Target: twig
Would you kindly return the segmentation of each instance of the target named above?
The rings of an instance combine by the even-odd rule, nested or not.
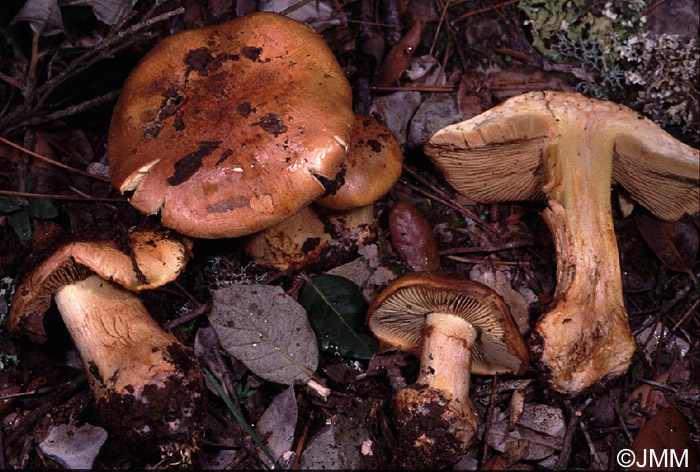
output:
[[[597,451],[586,426],[585,422],[581,422],[580,427],[583,433],[589,448],[589,452],[592,457],[594,462],[598,467],[599,470],[603,470],[604,468],[597,455]]]
[[[197,318],[209,312],[211,308],[211,304],[208,302],[197,307],[192,310],[186,314],[168,322],[165,326],[166,331],[171,331],[175,328],[179,326]]]
[[[674,326],[670,331],[674,331],[682,325],[691,314],[697,309],[700,302],[700,299],[693,304],[690,308],[681,318]]]
[[[562,444],[562,450],[554,466],[554,470],[560,470],[565,469],[570,457],[573,436],[582,416],[582,413],[593,400],[593,398],[588,398],[581,407],[575,410],[568,399],[564,401],[571,414],[571,418],[567,427],[565,435]]]
[[[477,214],[461,205],[447,201],[450,197],[445,194],[445,193],[425,179],[412,169],[406,166],[403,166],[403,170],[424,185],[431,189],[431,190],[442,198],[439,198],[431,195],[423,190],[404,181],[408,186],[445,205],[456,210],[471,219],[477,224],[489,232],[493,235],[498,235],[499,231],[494,228],[480,218]]]
[[[666,328],[665,325],[665,314],[661,319],[661,329],[658,341],[654,363],[652,378],[656,378],[658,370],[659,365],[659,361],[661,350],[664,340]],[[654,384],[650,384],[650,388],[648,391],[644,408],[645,415],[643,415],[641,424],[640,428],[644,426],[649,412],[651,408],[653,394],[654,392]]]
[[[0,195],[16,196],[21,197],[32,197],[53,200],[82,201],[97,201],[117,203],[128,203],[127,199],[100,197],[87,197],[67,195],[58,195],[42,194],[12,191],[4,190],[0,190]]]
[[[486,246],[463,247],[446,249],[439,252],[440,255],[450,255],[466,253],[495,252],[533,245],[538,240],[534,239],[526,239],[522,240],[518,240],[506,243]],[[457,231],[462,228],[456,228]]]
[[[531,262],[527,261],[506,261],[487,259],[480,259],[460,257],[459,256],[450,255],[446,258],[460,262],[477,264],[486,262],[491,263],[495,265],[506,265],[529,266]]]
[[[493,378],[491,389],[490,403],[487,415],[487,419],[484,431],[484,446],[482,451],[481,464],[481,469],[486,460],[488,449],[488,436],[490,429],[492,421],[495,404],[497,388],[498,380],[498,374],[496,373]]]
[[[658,382],[651,380],[644,379],[640,379],[641,382],[654,386],[659,388],[668,390],[674,393],[678,393],[678,389],[664,383]]]
[[[201,303],[190,294],[179,282],[175,281],[171,282],[191,301],[193,302],[196,307],[198,307],[202,306],[202,303]]]
[[[314,0],[302,0],[290,6],[284,10],[278,13],[281,15],[285,16],[291,13],[313,1]]]
[[[428,55],[432,56],[439,34],[441,27],[444,21],[445,16],[451,0],[447,0],[442,10],[432,43],[429,51]]]
[[[406,91],[431,92],[454,92],[458,90],[458,86],[450,86],[446,85],[442,86],[436,85],[431,86],[370,86],[369,89],[372,92],[383,92]]]
[[[16,127],[35,125],[59,119],[79,113],[101,104],[112,100],[118,97],[120,92],[119,90],[115,90],[104,95],[90,99],[75,105],[70,106],[61,110],[42,116],[37,116],[24,120],[17,124]]]
[[[690,290],[696,285],[690,282],[688,285],[677,292],[676,296],[662,307],[656,314],[645,321],[641,326],[634,330],[633,335],[635,336],[654,323],[664,315],[672,310],[676,305],[682,301]]]
[[[110,181],[109,179],[96,175],[87,172],[64,164],[60,162],[54,160],[42,155],[29,150],[8,140],[5,138],[0,136],[0,142],[1,142],[32,156],[50,164],[89,177],[109,183]]]
[[[490,11],[505,6],[516,3],[520,0],[509,0],[504,2],[477,10],[470,11],[452,21],[454,23],[458,21],[462,20],[471,16]]]
[[[658,0],[645,9],[641,14],[641,16],[645,16],[649,14],[649,13],[657,7],[664,3],[665,3],[666,0]]]
[[[309,429],[309,424],[310,423],[306,422],[302,430],[295,452],[295,457],[293,462],[289,470],[295,470],[298,464],[298,462],[303,451],[303,447],[305,442],[305,439]]]

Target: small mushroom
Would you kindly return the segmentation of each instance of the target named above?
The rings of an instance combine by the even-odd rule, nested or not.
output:
[[[506,305],[494,291],[479,283],[437,272],[415,272],[401,278],[387,287],[370,306],[367,316],[367,324],[376,337],[383,342],[417,354],[420,359],[420,371],[416,383],[397,392],[394,405],[396,430],[403,468],[441,468],[453,463],[464,453],[478,429],[478,422],[469,404],[470,373],[490,375],[497,373],[524,373],[528,366],[528,352]]]
[[[248,237],[243,242],[242,248],[256,263],[262,266],[282,271],[320,268],[338,264],[355,254],[359,245],[371,243],[376,238],[377,222],[374,216],[373,204],[350,210],[331,210],[311,204],[280,223]]]
[[[700,152],[673,138],[648,119],[623,106],[570,92],[547,92],[529,93],[511,98],[493,109],[466,121],[443,128],[431,137],[423,148],[454,188],[470,198],[486,203],[514,200],[548,200],[543,216],[554,237],[557,262],[557,285],[552,306],[538,321],[530,342],[542,365],[549,372],[552,385],[561,392],[575,394],[602,378],[620,375],[627,370],[637,346],[628,325],[622,290],[618,252],[611,211],[610,190],[612,184],[621,184],[634,199],[663,220],[675,220],[699,210]]]
[[[403,155],[400,145],[389,128],[370,115],[355,114],[349,149],[343,165],[344,171],[339,172],[334,188],[328,188],[326,194],[316,200],[317,204],[334,210],[346,210],[373,204],[388,192],[399,178],[402,169]]]
[[[328,190],[324,196],[280,223],[248,237],[243,244],[244,251],[261,265],[280,270],[294,270],[324,267],[340,263],[355,253],[359,245],[368,244],[376,238],[377,223],[374,214],[373,203],[387,193],[396,182],[401,172],[403,155],[396,139],[388,128],[370,116],[357,114],[354,123],[350,146],[342,171],[338,173],[335,180],[326,184]]]
[[[65,243],[34,269],[17,289],[7,321],[8,330],[17,335],[25,335],[35,342],[43,342],[48,334],[44,331],[43,318],[53,299],[82,359],[95,399],[97,416],[108,431],[145,450],[154,443],[160,446],[176,444],[192,449],[200,433],[199,417],[200,413],[201,372],[197,359],[170,333],[164,332],[151,316],[134,292],[159,286],[175,279],[186,265],[192,241],[178,239],[168,234],[148,231],[130,233],[128,247],[121,249],[112,241],[89,241]]]
[[[112,183],[120,192],[128,195],[131,204],[145,214],[160,214],[163,225],[190,236],[201,238],[218,238],[243,236],[274,225],[306,206],[326,192],[325,184],[334,180],[345,157],[353,124],[351,88],[333,53],[320,36],[304,24],[278,14],[265,12],[247,15],[219,25],[181,32],[168,37],[151,51],[132,72],[125,83],[114,111],[109,131],[108,152]]]

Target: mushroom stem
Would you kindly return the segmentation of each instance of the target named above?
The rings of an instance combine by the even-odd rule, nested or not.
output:
[[[552,382],[559,391],[577,392],[590,385],[601,377],[618,375],[627,369],[636,346],[627,322],[627,315],[624,305],[618,252],[611,212],[610,193],[612,174],[613,136],[616,124],[596,122],[593,116],[585,124],[577,114],[561,112],[557,116],[560,128],[558,143],[545,149],[545,164],[548,181],[543,189],[549,198],[548,208],[544,210],[543,216],[553,235],[556,248],[557,268],[557,283],[553,308],[541,317],[535,329],[543,341],[541,360],[552,374]]]
[[[175,374],[175,366],[164,357],[167,347],[179,343],[172,334],[164,332],[153,319],[137,296],[95,275],[91,275],[83,280],[60,287],[56,290],[54,298],[66,326],[82,358],[86,371],[91,373],[90,382],[96,399],[100,399],[110,392],[125,393],[128,385],[133,387],[135,395],[139,396],[147,384],[162,387],[169,376]]]
[[[464,408],[467,404],[470,384],[472,349],[477,334],[472,324],[458,317],[443,313],[431,313],[426,318],[426,334],[421,353],[421,364],[420,373],[416,383],[427,385],[431,388],[442,391],[451,402],[460,408]]]
[[[54,299],[66,326],[82,358],[95,398],[95,409],[101,423],[108,429],[133,444],[138,443],[144,445],[153,439],[159,444],[181,445],[186,450],[192,449],[198,439],[201,410],[197,406],[201,388],[201,373],[197,361],[172,334],[164,332],[149,314],[137,295],[95,275],[90,275],[85,279],[64,285],[55,291]]]

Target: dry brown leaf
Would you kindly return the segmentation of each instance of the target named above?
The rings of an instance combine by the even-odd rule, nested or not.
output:
[[[420,43],[423,23],[419,17],[410,30],[389,52],[380,66],[376,82],[376,86],[385,87],[390,86],[400,78],[403,73],[408,67],[417,47]]]
[[[675,222],[665,222],[657,219],[641,211],[636,211],[635,216],[635,223],[643,238],[664,265],[675,271],[688,273],[694,278],[691,268],[694,266],[700,242],[698,231],[691,221],[685,218]]]
[[[681,412],[676,407],[672,406],[660,411],[651,418],[641,429],[633,442],[631,448],[635,458],[634,464],[627,470],[698,470],[698,457],[697,450],[690,437],[691,431],[687,421]]]

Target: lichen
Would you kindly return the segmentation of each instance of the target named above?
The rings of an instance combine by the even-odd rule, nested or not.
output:
[[[683,40],[678,35],[641,33],[628,38],[625,43],[616,46],[621,62],[625,67],[624,77],[627,86],[636,90],[636,100],[630,105],[638,109],[662,127],[679,127],[682,133],[691,133],[698,129],[699,122],[698,113],[698,102],[700,94],[698,88],[698,59],[700,52],[697,39]]]

